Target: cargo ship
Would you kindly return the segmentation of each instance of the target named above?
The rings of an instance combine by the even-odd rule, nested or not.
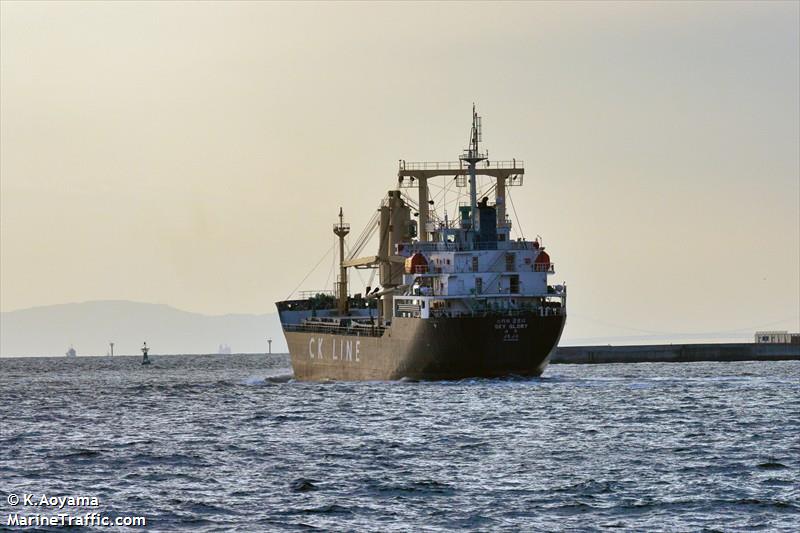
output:
[[[482,123],[473,106],[469,143],[456,162],[399,162],[397,186],[388,191],[374,215],[346,256],[345,238],[351,231],[341,208],[332,232],[338,237],[339,270],[333,291],[311,291],[276,303],[289,350],[296,380],[449,380],[541,375],[557,346],[566,320],[566,284],[550,285],[547,279],[556,272],[541,239],[512,238],[512,221],[506,209],[512,187],[522,186],[525,171],[523,160],[490,160],[486,151],[481,151]],[[348,269],[369,269],[379,277],[379,286],[351,295],[348,288]],[[376,235],[378,246],[374,255],[359,256]]]

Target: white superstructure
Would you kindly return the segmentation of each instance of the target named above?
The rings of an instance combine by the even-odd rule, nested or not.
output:
[[[381,298],[382,320],[387,323],[395,316],[427,318],[433,315],[457,316],[494,311],[513,313],[517,311],[536,312],[543,316],[566,313],[566,286],[548,286],[548,276],[554,274],[554,266],[539,240],[511,239],[512,223],[506,208],[509,188],[522,185],[525,171],[523,160],[492,161],[479,147],[481,139],[481,120],[474,110],[469,146],[456,162],[400,162],[398,172],[399,190],[389,191],[375,217],[376,227],[380,234],[378,253],[374,256],[342,261],[343,267],[380,268],[380,281],[383,288],[375,297]],[[446,208],[437,211],[435,203],[452,188],[456,191],[468,186],[468,195],[457,205],[450,219]],[[433,178],[443,179],[437,195],[431,195]],[[417,189],[417,199],[412,198],[403,191]],[[481,191],[478,176],[486,177]],[[357,242],[354,255],[361,249]]]

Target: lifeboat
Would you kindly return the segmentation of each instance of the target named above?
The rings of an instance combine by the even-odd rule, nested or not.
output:
[[[542,249],[534,261],[534,270],[537,272],[548,272],[551,267],[551,263],[549,254]]]
[[[428,262],[424,255],[420,252],[416,252],[405,260],[405,274],[422,273],[426,273],[428,270]]]

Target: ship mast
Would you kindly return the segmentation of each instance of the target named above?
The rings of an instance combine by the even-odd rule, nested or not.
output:
[[[344,252],[345,247],[344,238],[349,233],[350,225],[343,222],[343,210],[340,206],[339,222],[333,226],[333,231],[339,239],[339,243],[340,269],[339,278],[336,284],[337,307],[340,315],[347,315],[348,307],[348,286]]]
[[[523,161],[517,159],[488,162],[488,152],[480,150],[479,144],[482,140],[482,130],[481,117],[477,115],[475,106],[473,103],[472,122],[468,146],[459,157],[458,162],[409,162],[400,159],[398,173],[398,185],[402,188],[419,188],[419,242],[428,241],[430,236],[427,225],[430,215],[428,207],[433,202],[428,200],[428,180],[438,176],[455,177],[457,187],[465,187],[468,180],[461,177],[469,177],[469,195],[470,199],[469,216],[460,215],[460,229],[464,230],[464,238],[467,244],[471,245],[475,243],[480,231],[480,212],[477,195],[478,191],[477,175],[487,176],[496,180],[495,195],[496,217],[496,227],[501,230],[503,240],[510,238],[511,225],[506,214],[506,187],[522,186],[525,171]],[[484,160],[480,167],[476,164]],[[445,227],[450,228],[446,222]],[[441,233],[436,238],[441,238]]]
[[[460,160],[467,162],[468,166],[470,195],[471,219],[471,234],[474,235],[479,229],[479,219],[477,215],[477,194],[476,171],[476,164],[481,161],[487,159],[486,154],[479,151],[479,143],[481,139],[481,119],[476,112],[475,106],[473,103],[473,120],[471,129],[469,146],[460,157]]]

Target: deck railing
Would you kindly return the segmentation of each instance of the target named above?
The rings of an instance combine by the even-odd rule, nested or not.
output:
[[[300,291],[299,294],[301,299],[306,299],[314,297],[318,295],[329,296],[335,296],[334,291],[325,289],[326,290],[312,290]]]
[[[386,327],[377,325],[373,326],[330,326],[322,324],[315,324],[311,325],[303,324],[282,324],[284,331],[301,332],[322,333],[338,335],[363,336],[370,337],[381,337],[386,329]]]
[[[496,317],[518,317],[532,314],[544,317],[566,316],[566,308],[561,306],[555,307],[546,306],[535,309],[476,309],[469,311],[457,311],[445,309],[430,309],[430,318],[473,318]],[[382,337],[388,326],[371,326],[355,327],[295,324],[282,324],[284,331],[291,332],[322,333],[326,334],[371,337]]]
[[[498,316],[511,316],[516,317],[526,315],[533,313],[541,317],[560,316],[566,316],[566,308],[562,307],[542,307],[534,310],[528,309],[510,309],[494,310],[490,309],[466,311],[439,310],[431,309],[430,313],[431,317],[438,318],[472,318]]]
[[[399,164],[399,170],[403,171],[424,170],[467,170],[467,165],[460,161],[434,162],[409,162],[401,160]],[[480,161],[476,166],[479,169],[506,169],[511,170],[524,168],[524,161],[515,159],[502,161],[490,160]]]
[[[459,243],[451,242],[417,242],[410,245],[406,243],[402,245],[412,253],[415,251],[449,251],[453,252],[487,250],[532,250],[537,248],[532,241],[494,241],[492,242]]]

